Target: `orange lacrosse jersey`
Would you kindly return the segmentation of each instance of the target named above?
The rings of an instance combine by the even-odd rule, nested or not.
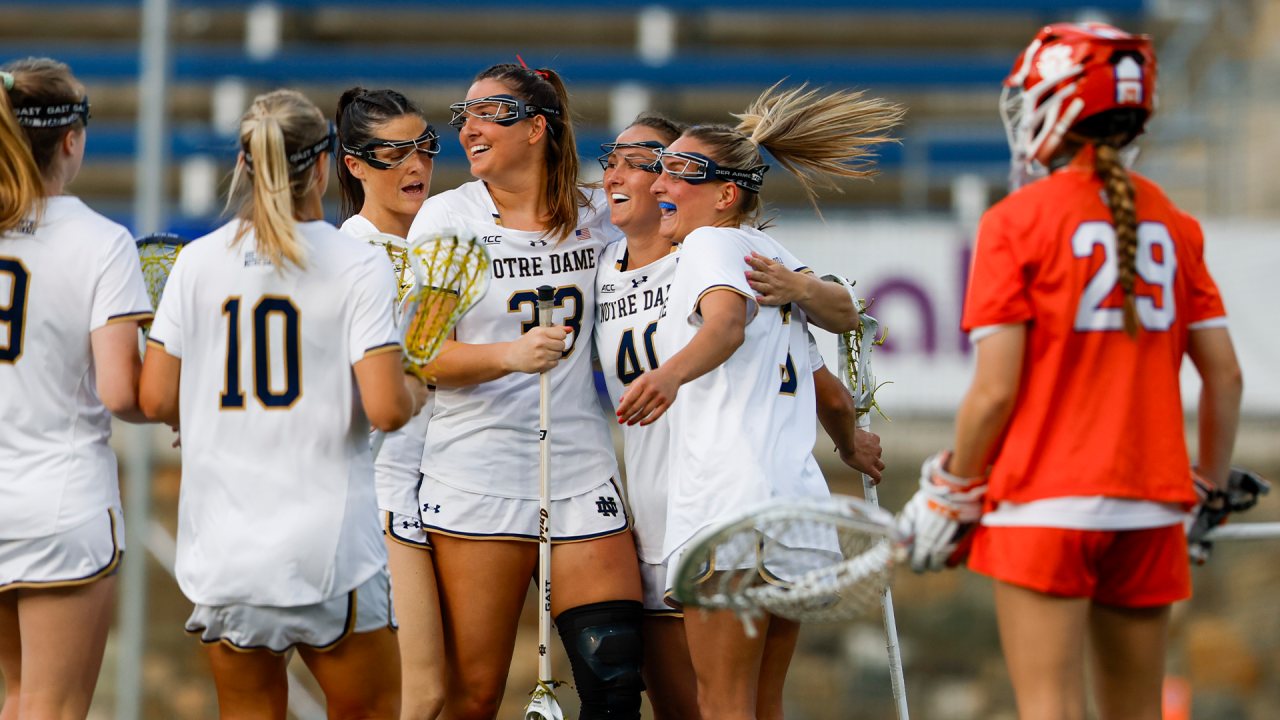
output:
[[[1155,183],[1134,174],[1138,236],[1135,291],[1141,329],[1135,340],[1123,331],[1123,294],[1117,282],[1116,239],[1102,183],[1093,172],[1087,149],[1072,165],[1013,193],[985,213],[978,231],[962,322],[964,330],[1004,324],[1028,323],[1027,342],[1017,403],[990,475],[989,507],[1002,500],[1020,503],[1049,497],[1100,496],[1193,504],[1195,500],[1184,436],[1179,371],[1191,328],[1226,326],[1225,310],[1217,288],[1203,261],[1203,234],[1196,220],[1176,208]]]

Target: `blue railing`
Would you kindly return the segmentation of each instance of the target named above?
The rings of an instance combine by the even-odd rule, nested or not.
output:
[[[610,84],[629,81],[655,86],[703,85],[764,87],[782,79],[840,86],[912,86],[997,85],[1008,73],[1015,58],[1010,54],[897,52],[808,54],[752,52],[680,53],[663,67],[648,66],[629,52],[573,50],[542,58],[540,52],[520,52],[531,66],[548,65],[574,84]],[[396,47],[375,50],[307,47],[288,47],[268,60],[253,60],[238,49],[178,49],[172,70],[176,81],[207,82],[230,76],[271,83],[346,84],[376,82],[469,83],[477,72],[497,62],[512,60],[519,49],[503,48],[430,51]],[[67,63],[82,80],[123,80],[137,78],[138,54],[135,45],[34,44],[0,49],[3,61],[28,55],[49,56]]]

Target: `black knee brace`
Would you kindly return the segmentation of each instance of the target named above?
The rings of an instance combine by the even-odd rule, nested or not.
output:
[[[555,620],[572,667],[575,683],[581,703],[580,720],[636,720],[640,717],[641,695],[645,688],[641,675],[643,645],[640,630],[643,613],[642,602],[625,600],[594,603],[563,611]]]

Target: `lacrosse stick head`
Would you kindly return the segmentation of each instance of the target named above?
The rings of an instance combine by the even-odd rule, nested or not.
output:
[[[398,284],[397,301],[402,301],[405,295],[413,288],[414,276],[411,263],[409,259],[409,244],[405,239],[386,233],[377,232],[360,236],[360,239],[383,249],[387,254],[392,266]]]
[[[190,242],[187,238],[171,233],[154,233],[135,240],[147,289],[153,308],[158,308],[168,278],[178,255],[185,245]]]
[[[879,410],[874,395],[877,386],[870,365],[870,354],[874,346],[884,341],[876,339],[880,332],[880,323],[866,312],[870,303],[859,299],[854,290],[854,282],[837,275],[826,275],[821,279],[839,284],[845,287],[859,312],[860,324],[855,331],[837,334],[839,378],[854,398],[859,427],[866,427],[869,422],[869,414],[872,408]]]
[[[415,280],[402,299],[400,321],[406,369],[427,381],[426,366],[437,357],[454,326],[486,294],[490,280],[490,257],[482,242],[474,233],[446,227],[439,232],[421,236],[411,244],[408,254]]]
[[[771,500],[740,515],[702,530],[680,551],[674,588],[676,598],[686,606],[711,610],[732,609],[746,625],[748,635],[753,635],[752,619],[766,612],[801,622],[842,620],[859,614],[878,603],[880,593],[890,585],[896,566],[906,558],[892,513],[856,498],[838,495],[827,498],[796,498],[782,501]]]
[[[552,687],[543,681],[539,680],[537,686],[531,693],[532,697],[525,709],[524,720],[564,720],[564,716]]]

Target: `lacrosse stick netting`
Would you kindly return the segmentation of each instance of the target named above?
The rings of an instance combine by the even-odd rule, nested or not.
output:
[[[753,619],[766,612],[801,622],[843,620],[862,613],[879,602],[881,590],[890,584],[900,553],[892,514],[856,498],[836,495],[828,498],[798,498],[764,503],[731,520],[706,528],[693,538],[679,556],[675,595],[683,604],[708,610],[731,609],[742,619],[749,636],[755,636]]]
[[[404,296],[414,287],[414,274],[409,256],[409,246],[406,240],[397,236],[386,233],[376,232],[360,236],[360,239],[380,248],[385,251],[392,266],[397,283],[397,302],[403,301]]]
[[[176,260],[184,246],[190,241],[186,238],[172,233],[156,233],[140,238],[136,241],[142,272],[153,310],[158,308],[169,276]]]
[[[475,234],[447,228],[439,233],[420,237],[409,247],[408,254],[414,276],[412,287],[403,295],[401,306],[401,332],[406,369],[426,381],[432,380],[425,367],[437,358],[454,326],[486,294],[490,280],[490,256]]]

